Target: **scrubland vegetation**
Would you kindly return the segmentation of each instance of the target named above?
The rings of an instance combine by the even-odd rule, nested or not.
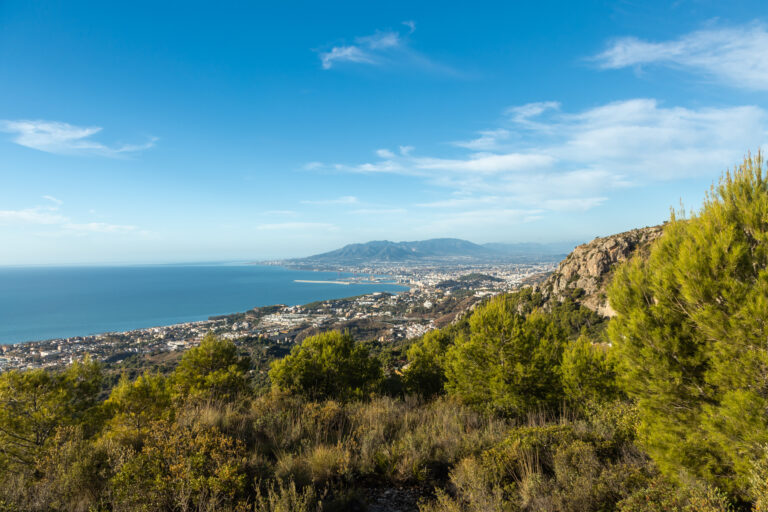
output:
[[[238,510],[275,511],[365,510],[365,494],[371,489],[408,488],[417,493],[422,512],[519,511],[768,511],[768,182],[759,154],[722,179],[698,213],[686,218],[674,214],[648,255],[637,257],[617,270],[608,295],[618,315],[609,321],[580,306],[576,296],[551,304],[529,289],[491,299],[449,327],[426,334],[407,348],[408,366],[400,373],[387,372],[386,354],[377,356],[347,334],[332,332],[310,337],[270,368],[271,389],[256,392],[251,362],[231,343],[211,336],[185,354],[171,376],[147,373],[107,389],[101,365],[86,359],[57,374],[41,370],[8,372],[0,375],[0,510]]]

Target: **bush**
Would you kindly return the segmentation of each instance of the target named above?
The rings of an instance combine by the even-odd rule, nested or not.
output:
[[[608,359],[607,347],[595,344],[586,336],[582,335],[575,341],[568,344],[563,353],[561,368],[563,386],[566,399],[573,405],[579,407],[589,402],[611,401],[617,397],[618,389],[612,361]]]
[[[98,398],[103,379],[101,366],[87,357],[83,362],[75,362],[62,372],[52,372],[41,369],[25,371],[13,370],[0,374],[0,466],[9,469],[15,466],[31,467],[58,427],[79,425],[86,435],[91,435],[101,427]]]
[[[248,389],[248,382],[247,373],[250,368],[250,358],[238,356],[237,348],[231,341],[218,339],[212,334],[208,334],[198,346],[187,351],[183,356],[181,361],[173,373],[172,378],[175,397],[186,399],[221,400],[231,400]]]
[[[478,408],[495,410],[505,414],[520,415],[539,408],[556,407],[563,397],[560,375],[560,362],[567,334],[548,318],[545,314],[535,311],[527,317],[520,315],[514,297],[498,296],[475,310],[470,319],[470,331],[468,336],[460,335],[446,355],[447,389],[463,401]]]
[[[182,427],[177,423],[160,421],[152,424],[144,446],[138,451],[119,449],[112,457],[124,461],[118,464],[110,483],[113,510],[235,510],[246,502],[245,455],[242,445],[212,429],[204,430]]]
[[[559,512],[580,512],[614,510],[619,502],[647,486],[656,473],[653,467],[631,444],[631,439],[616,433],[624,431],[625,412],[620,405],[610,421],[611,415],[602,414],[597,425],[585,420],[572,421],[565,418],[543,423],[532,418],[531,424],[512,429],[504,440],[491,448],[466,458],[452,469],[450,479],[450,493],[438,489],[436,501],[422,505],[423,512],[469,512],[489,510],[506,511],[529,510]]]
[[[168,414],[171,403],[171,398],[165,377],[146,373],[132,382],[124,375],[119,382],[111,391],[109,396],[104,405],[111,417],[108,423],[109,428],[113,435],[119,433],[138,438],[144,435],[150,423]]]
[[[311,399],[337,398],[344,400],[365,397],[378,388],[382,376],[381,365],[377,359],[370,357],[368,349],[364,346],[356,343],[350,335],[332,331],[308,337],[299,345],[293,348],[289,355],[272,363],[269,374],[271,382],[276,388],[305,396]]]
[[[415,394],[428,398],[443,393],[445,381],[445,354],[452,340],[449,334],[443,330],[434,330],[427,333],[407,350],[408,367],[404,372],[405,389],[408,393]]]

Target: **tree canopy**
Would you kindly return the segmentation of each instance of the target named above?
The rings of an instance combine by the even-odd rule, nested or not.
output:
[[[219,339],[212,334],[208,334],[199,345],[186,352],[172,376],[174,391],[177,397],[229,400],[248,389],[248,371],[250,367],[250,358],[243,356],[239,356],[237,348],[232,341]]]
[[[314,399],[319,399],[331,397],[345,399],[364,396],[375,390],[382,376],[381,363],[370,356],[369,351],[364,345],[355,342],[350,334],[331,331],[308,337],[301,344],[294,347],[289,355],[272,363],[269,375],[271,381],[276,388],[301,394]]]
[[[751,469],[768,439],[768,352],[765,345],[768,338],[768,185],[762,155],[757,154],[726,175],[711,190],[700,212],[687,219],[674,214],[647,259],[635,259],[619,270],[608,293],[612,307],[619,313],[609,327],[610,338],[616,347],[622,386],[639,405],[641,441],[659,466],[671,476],[684,471],[707,480],[745,498]]]
[[[476,308],[469,321],[470,327],[468,335],[460,334],[446,355],[447,389],[466,402],[481,407],[490,408],[509,414],[522,414],[535,408],[556,404],[562,397],[562,389],[559,372],[559,366],[564,345],[567,340],[567,333],[544,314],[536,311],[526,316],[519,313],[517,297],[512,296],[497,296],[481,307]]]

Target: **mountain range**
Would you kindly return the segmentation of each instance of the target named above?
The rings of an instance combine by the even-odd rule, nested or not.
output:
[[[439,238],[421,241],[392,242],[387,240],[350,244],[336,250],[303,258],[293,259],[286,261],[292,264],[325,264],[340,265],[363,264],[379,262],[398,263],[409,263],[436,261],[466,261],[477,262],[481,261],[496,262],[502,261],[515,262],[548,261],[560,261],[576,244],[561,243],[557,244],[518,243],[505,244],[499,243],[477,244],[464,240],[452,238]]]

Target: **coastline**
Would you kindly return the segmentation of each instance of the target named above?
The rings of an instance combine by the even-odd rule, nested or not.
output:
[[[43,279],[53,268],[20,269],[15,279],[2,281],[6,296],[0,295],[0,306],[7,319],[0,337],[0,352],[3,346],[41,343],[99,336],[121,335],[149,330],[204,323],[215,317],[230,315],[256,307],[269,307],[282,304],[298,305],[321,300],[342,298],[352,295],[380,290],[396,293],[406,292],[411,287],[396,282],[390,277],[381,280],[323,279],[337,274],[319,270],[299,270],[283,267],[268,266],[280,272],[241,272],[233,276],[226,273],[231,269],[254,269],[254,264],[234,265],[186,265],[55,268],[56,272],[71,274],[70,282],[89,271],[99,277],[114,270],[131,274],[127,291],[118,285],[111,286],[109,279],[94,283],[95,292],[85,285],[74,289],[69,282],[48,284]],[[194,273],[175,281],[183,281],[180,288],[177,282],[169,282],[167,291],[161,277],[156,276],[165,269]],[[198,284],[194,272],[201,268],[216,269],[216,274],[206,276],[207,281]],[[145,302],[144,295],[153,303],[137,309],[133,317],[125,313],[136,304]],[[29,295],[23,303],[16,300],[29,290],[43,287],[44,291]],[[360,291],[349,288],[350,284],[363,285]],[[144,271],[155,273],[150,277],[142,278]],[[189,293],[178,293],[184,287],[189,288]],[[77,316],[83,310],[89,314]],[[88,300],[78,302],[81,296]],[[37,337],[33,331],[40,331]]]

